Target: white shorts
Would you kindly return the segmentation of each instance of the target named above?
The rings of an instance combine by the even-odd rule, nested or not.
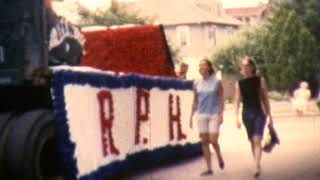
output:
[[[199,133],[219,133],[220,126],[219,119],[218,120],[219,116],[216,114],[212,115],[202,114],[195,114],[195,117],[194,117],[197,122]]]

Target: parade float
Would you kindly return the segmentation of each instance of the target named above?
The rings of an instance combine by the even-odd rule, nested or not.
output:
[[[58,125],[58,134],[63,161],[69,172],[80,179],[102,179],[125,174],[131,170],[154,165],[168,161],[194,156],[200,153],[197,132],[189,127],[189,121],[193,96],[192,91],[192,82],[175,79],[174,68],[169,53],[162,26],[140,26],[136,27],[122,28],[85,32],[85,52],[81,67],[60,66],[53,69],[52,86],[55,119]]]
[[[84,32],[53,12],[48,1],[36,0],[0,1],[0,163],[0,179],[35,180],[45,180],[62,176],[66,179],[98,180],[113,179],[119,175],[124,175],[139,169],[182,158],[189,157],[200,153],[197,132],[189,127],[189,120],[192,98],[192,81],[177,81],[162,26],[142,26]]]

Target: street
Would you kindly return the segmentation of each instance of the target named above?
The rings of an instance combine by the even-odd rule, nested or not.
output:
[[[300,118],[292,111],[290,102],[273,102],[271,103],[275,127],[281,140],[280,145],[275,147],[270,155],[263,152],[262,163],[262,175],[257,179],[266,180],[320,180],[320,116],[318,111],[314,108],[312,108]],[[219,169],[216,157],[213,152],[212,159],[214,175],[203,177],[199,174],[206,169],[203,157],[198,157],[181,161],[173,164],[152,169],[144,170],[123,179],[126,180],[203,180],[207,179],[230,180],[243,180],[254,179],[254,164],[251,155],[250,145],[247,139],[244,127],[238,130],[235,125],[233,108],[230,104],[226,109],[224,118],[224,122],[220,130],[220,145],[226,166],[224,171]]]

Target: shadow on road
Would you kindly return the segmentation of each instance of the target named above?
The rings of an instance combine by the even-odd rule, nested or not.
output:
[[[161,169],[167,168],[169,169],[176,166],[182,166],[186,164],[191,163],[198,161],[201,156],[201,154],[185,159],[173,159],[169,161],[157,163],[155,164],[151,164],[147,167],[143,168],[138,168],[129,172],[127,172],[123,174],[119,174],[115,176],[114,175],[111,179],[123,180],[127,180],[131,178],[129,177],[136,176],[137,176],[145,174],[149,174],[155,171],[157,171]]]

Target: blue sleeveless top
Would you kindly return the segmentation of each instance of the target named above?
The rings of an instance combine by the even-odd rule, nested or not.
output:
[[[218,113],[219,109],[218,96],[218,92],[219,80],[215,79],[214,75],[205,80],[201,79],[202,80],[196,80],[194,83],[195,89],[198,96],[197,101],[198,101],[196,113],[201,114],[214,115],[212,114]]]

